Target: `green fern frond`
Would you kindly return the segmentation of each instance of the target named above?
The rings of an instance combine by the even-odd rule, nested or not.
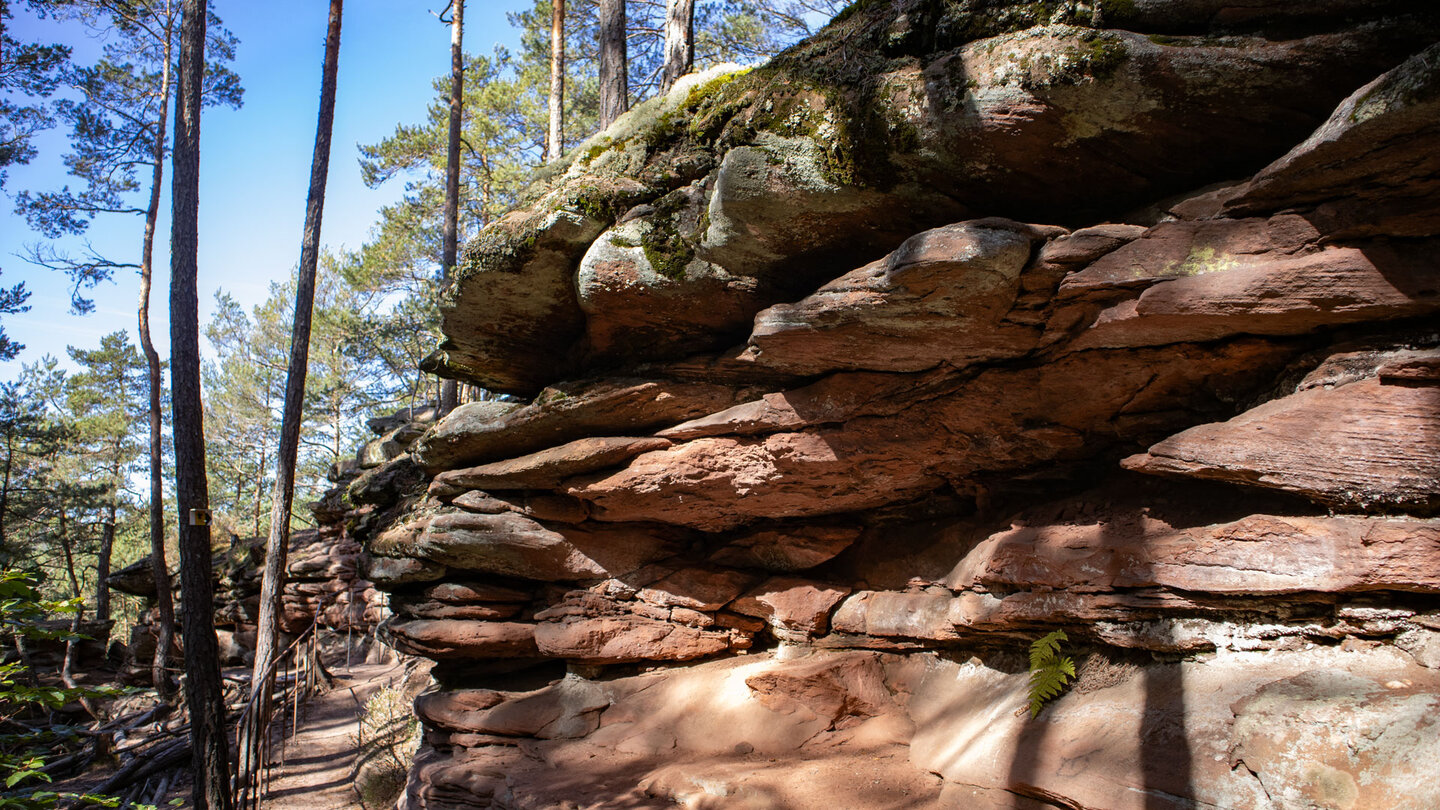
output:
[[[1030,667],[1032,671],[1041,668],[1049,661],[1053,660],[1060,655],[1060,643],[1068,641],[1068,637],[1063,630],[1055,630],[1032,643],[1030,647]]]
[[[1030,647],[1029,711],[1032,718],[1037,717],[1046,702],[1059,695],[1076,673],[1074,659],[1060,654],[1060,643],[1069,640],[1063,630],[1056,630],[1036,640]]]

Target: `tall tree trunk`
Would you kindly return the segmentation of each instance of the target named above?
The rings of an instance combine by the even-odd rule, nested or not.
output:
[[[187,704],[190,712],[193,780],[192,801],[194,810],[230,810],[229,758],[214,620],[211,552],[200,377],[197,286],[200,122],[207,6],[204,0],[182,0],[177,103],[173,152],[171,255],[171,292],[172,402],[182,588]]]
[[[174,614],[170,577],[164,548],[163,423],[161,408],[163,382],[160,359],[152,340],[149,315],[153,270],[153,250],[164,176],[164,164],[172,77],[171,72],[174,14],[170,1],[166,0],[163,54],[159,115],[155,127],[155,140],[152,152],[152,187],[146,211],[140,273],[141,279],[138,312],[138,335],[147,366],[149,442],[149,529],[151,573],[155,583],[158,617],[158,639],[151,670],[152,682],[162,699],[172,695],[172,683],[168,674],[169,654],[174,642]]]
[[[559,159],[563,152],[563,127],[565,83],[565,0],[552,0],[550,78],[549,102],[548,113],[549,117],[545,159],[552,162]]]
[[[239,734],[239,760],[236,777],[238,808],[260,808],[259,774],[264,762],[264,743],[268,735],[278,642],[278,622],[287,561],[296,464],[303,408],[321,228],[333,125],[343,0],[330,0],[320,101],[297,284],[291,344],[270,525],[260,601],[256,650],[253,662],[250,698]]]
[[[691,71],[694,61],[694,22],[695,0],[667,0],[667,6],[665,26],[665,48],[661,92],[668,91],[678,79]]]
[[[452,78],[449,106],[446,188],[442,255],[443,273],[443,284],[447,286],[453,280],[457,258],[459,185],[463,90],[463,20],[465,0],[452,0],[451,58]],[[458,389],[456,381],[447,379],[441,383],[439,409],[441,416],[458,406]]]
[[[170,698],[174,691],[168,670],[176,629],[176,611],[170,596],[170,565],[166,560],[166,492],[164,480],[164,418],[160,411],[161,390],[165,381],[160,375],[160,355],[150,334],[150,289],[154,274],[154,255],[156,251],[156,223],[160,217],[160,191],[166,177],[166,152],[167,128],[170,123],[170,62],[174,55],[174,6],[167,0],[164,6],[164,64],[160,69],[160,116],[156,121],[156,142],[149,156],[154,162],[150,176],[150,205],[145,206],[145,236],[140,251],[140,305],[138,313],[141,352],[145,354],[145,380],[148,384],[150,429],[150,574],[156,583],[156,599],[157,623],[156,654],[150,663],[150,679],[161,698]]]
[[[600,47],[599,102],[599,125],[602,130],[606,128],[628,109],[628,92],[625,0],[599,0],[599,43]]]

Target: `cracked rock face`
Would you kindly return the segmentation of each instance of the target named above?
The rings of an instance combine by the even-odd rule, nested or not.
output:
[[[1147,808],[1435,807],[1426,722],[1440,698],[1440,422],[1440,250],[1435,93],[1440,12],[1426,2],[1151,0],[1094,3],[861,3],[814,39],[750,73],[695,76],[582,146],[526,205],[478,238],[444,308],[446,337],[434,368],[530,400],[465,404],[415,439],[389,423],[362,456],[345,517],[366,546],[361,570],[390,595],[392,644],[436,661],[436,688],[416,706],[427,731],[404,808],[723,807]],[[1027,645],[1059,628],[1078,679],[1032,718],[1027,708]]]

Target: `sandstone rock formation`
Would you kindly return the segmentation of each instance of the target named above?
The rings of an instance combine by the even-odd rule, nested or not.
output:
[[[633,112],[571,154],[519,209],[476,238],[444,306],[446,340],[428,367],[531,401],[467,403],[414,440],[387,423],[341,505],[364,547],[363,575],[388,592],[396,615],[380,629],[401,650],[436,659],[436,685],[415,706],[427,732],[403,807],[1110,808],[1437,807],[1429,717],[1440,703],[1440,331],[1440,171],[1436,108],[1440,12],[1428,2],[1144,0],[1099,3],[859,2],[814,39],[751,72],[701,74]],[[1027,643],[1062,628],[1079,678],[1033,719],[1025,709]]]
[[[368,421],[376,438],[358,448],[355,458],[341,461],[328,472],[334,487],[308,506],[317,528],[292,532],[279,624],[282,636],[293,637],[314,626],[342,637],[355,648],[349,653],[362,655],[374,628],[389,614],[388,599],[360,570],[362,547],[346,526],[351,508],[345,497],[348,485],[399,456],[435,422],[437,412],[433,409],[404,410]],[[222,662],[231,666],[249,662],[255,646],[266,537],[232,538],[229,551],[215,554],[211,566],[215,579],[215,612]],[[147,684],[158,635],[158,611],[151,607],[133,629],[125,649],[124,676]],[[111,588],[154,601],[157,590],[147,557],[110,574]],[[178,573],[172,570],[172,585],[178,589]]]

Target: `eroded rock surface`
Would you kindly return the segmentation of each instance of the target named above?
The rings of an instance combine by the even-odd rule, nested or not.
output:
[[[416,705],[427,734],[403,804],[407,809],[588,807],[840,808],[1434,807],[1440,800],[1424,767],[1437,753],[1426,723],[1440,701],[1440,364],[1436,99],[1438,9],[1426,2],[1151,0],[1092,3],[860,3],[815,38],[750,73],[704,73],[630,114],[559,163],[522,208],[480,235],[444,305],[446,338],[433,367],[530,401],[466,403],[411,442],[403,424],[378,426],[342,512],[367,546],[361,571],[391,595],[387,633],[402,650],[436,659],[437,686]],[[1060,628],[1079,678],[1034,717],[1026,709],[1028,643]]]

